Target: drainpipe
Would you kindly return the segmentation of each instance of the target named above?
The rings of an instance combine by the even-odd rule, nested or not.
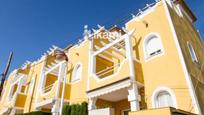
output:
[[[63,70],[62,72],[63,68],[63,64],[61,61],[60,65],[59,70],[57,84],[57,88],[56,86],[57,90],[56,88],[55,99],[54,104],[52,110],[53,108],[52,113],[53,111],[53,115],[58,115],[59,111],[58,109],[59,105],[59,99],[58,101],[60,89],[61,83],[61,77],[63,74],[62,75]]]

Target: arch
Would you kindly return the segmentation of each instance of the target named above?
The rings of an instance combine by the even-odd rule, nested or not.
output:
[[[163,45],[161,39],[161,38],[158,33],[150,33],[145,37],[143,45],[144,56],[146,60],[156,56],[156,55],[160,55],[164,53]]]
[[[174,93],[170,88],[166,87],[159,87],[153,92],[152,97],[152,107],[155,108],[166,107],[168,106],[177,108],[177,104],[176,97]],[[163,100],[162,99],[166,102],[159,102]]]

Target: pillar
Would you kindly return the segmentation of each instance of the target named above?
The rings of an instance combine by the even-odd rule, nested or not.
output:
[[[92,110],[96,109],[96,104],[97,98],[89,98],[88,109],[88,110]]]

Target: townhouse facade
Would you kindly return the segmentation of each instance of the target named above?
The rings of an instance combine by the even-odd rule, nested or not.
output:
[[[184,0],[157,0],[153,3],[148,5],[143,9],[141,9],[137,15],[133,15],[132,19],[125,23],[125,27],[120,28],[116,26],[108,29],[103,26],[99,26],[98,29],[89,30],[86,25],[84,29],[84,36],[83,41],[69,48],[62,49],[58,47],[54,46],[39,59],[33,62],[27,62],[20,68],[13,71],[9,76],[4,85],[3,94],[0,103],[0,114],[7,115],[12,115],[20,113],[26,113],[34,111],[42,111],[51,112],[52,114],[59,115],[63,105],[68,104],[72,104],[84,102],[88,102],[89,115],[147,115],[151,114],[174,115],[204,114],[204,69],[203,65],[204,59],[204,47],[202,39],[193,24],[196,20],[196,17],[187,5]],[[54,54],[56,50],[65,52],[69,60],[58,60]]]

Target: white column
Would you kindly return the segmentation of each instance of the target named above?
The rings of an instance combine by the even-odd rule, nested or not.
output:
[[[52,111],[51,109],[52,115],[61,115],[59,113],[59,109],[60,103],[59,99],[54,99],[53,104]]]
[[[52,109],[53,115],[59,115],[60,109],[60,102],[59,98],[60,88],[64,75],[65,77],[65,72],[66,64],[64,61],[60,63],[58,77],[56,90],[55,99],[54,98],[55,102],[53,104],[53,108]]]
[[[133,52],[131,40],[131,35],[129,35],[129,33],[125,35],[125,44],[126,52],[126,56],[129,62],[130,74],[130,76],[132,84],[130,88],[128,90],[129,95],[128,96],[128,101],[130,102],[131,110],[132,111],[136,111],[140,110],[140,108],[139,104],[140,98],[138,90],[138,85],[137,87],[135,76],[136,78],[135,69],[133,56]],[[131,34],[133,33],[132,31]]]
[[[16,111],[16,109],[12,108],[10,112],[9,111],[9,115],[15,115]]]
[[[96,104],[97,98],[89,98],[88,109],[88,110],[92,110],[96,109]]]
[[[65,74],[65,70],[66,66],[64,61],[60,63],[59,71],[58,76],[57,85],[56,94],[56,98],[59,98],[60,84],[63,80],[63,78]]]
[[[140,110],[139,101],[141,101],[141,98],[139,94],[138,95],[138,91],[137,84],[135,83],[133,83],[131,87],[128,89],[128,95],[129,93],[128,97],[128,101],[130,102],[131,111],[136,111]]]
[[[64,96],[66,83],[66,77],[67,69],[67,65],[68,64],[64,63],[65,67],[63,71],[65,72],[63,72],[64,74],[62,76],[63,85],[62,90],[61,100],[60,105],[60,115],[62,115],[62,109],[64,105]]]
[[[93,61],[92,57],[93,53],[93,43],[92,39],[89,39],[89,56],[88,69],[88,73],[87,86],[87,92],[89,89],[90,76],[92,75]]]
[[[37,91],[35,101],[35,103],[38,103],[38,99],[41,93],[42,95],[43,91],[43,86],[44,82],[45,78],[44,80],[45,76],[45,68],[47,56],[42,57],[41,59],[43,62],[41,70],[40,78],[37,78],[36,79],[36,83],[38,79],[39,79],[39,82],[37,83],[39,91]],[[37,108],[35,107],[36,110],[39,110],[41,108]]]

